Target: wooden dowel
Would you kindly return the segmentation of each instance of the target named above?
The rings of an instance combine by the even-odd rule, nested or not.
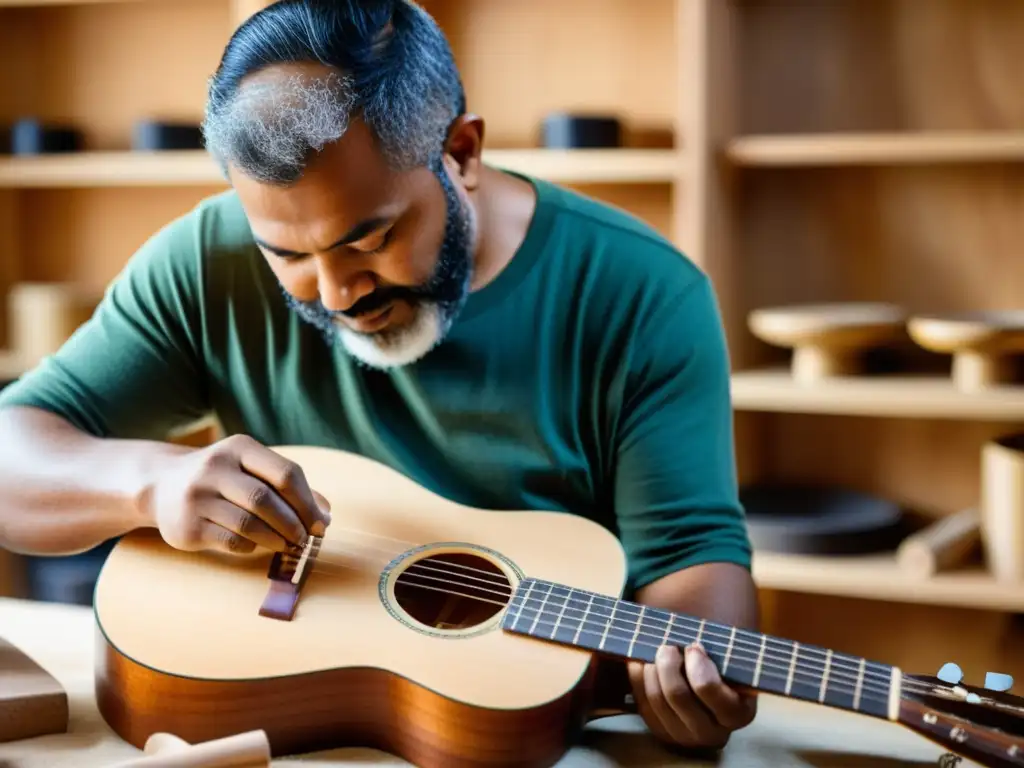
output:
[[[264,731],[256,730],[194,745],[188,743],[170,734],[158,733],[150,737],[145,746],[144,755],[118,764],[111,768],[268,768],[271,764],[271,753],[268,739]]]
[[[904,539],[897,551],[897,560],[901,568],[918,576],[925,577],[961,564],[980,546],[980,518],[976,509],[968,509],[939,519]]]

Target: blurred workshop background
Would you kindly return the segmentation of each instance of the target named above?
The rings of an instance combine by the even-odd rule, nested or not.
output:
[[[1024,128],[1024,3],[1007,0],[428,0],[424,4],[448,33],[464,76],[471,110],[487,119],[485,160],[580,189],[635,213],[669,236],[713,277],[721,303],[733,361],[738,460],[768,631],[901,665],[909,672],[931,674],[953,660],[978,684],[991,669],[1023,677],[1024,559],[1024,395],[1017,357],[1024,345]],[[198,130],[208,78],[233,27],[261,6],[260,0],[0,0],[0,375],[8,383],[55,349],[88,316],[103,290],[147,237],[225,184],[204,152]],[[35,559],[0,552],[0,595],[87,604],[106,548],[71,558]],[[169,438],[200,444],[217,438],[215,421],[191,425]]]

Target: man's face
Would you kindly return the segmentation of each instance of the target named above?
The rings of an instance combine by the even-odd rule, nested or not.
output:
[[[383,367],[407,364],[423,356],[442,340],[468,294],[473,261],[474,241],[470,203],[458,191],[441,166],[397,173],[386,164],[367,127],[357,120],[341,140],[325,148],[310,165],[302,180],[288,188],[273,187],[232,172],[231,180],[243,206],[258,245],[285,292],[287,304],[303,318],[331,336],[339,337],[351,354],[370,366]]]

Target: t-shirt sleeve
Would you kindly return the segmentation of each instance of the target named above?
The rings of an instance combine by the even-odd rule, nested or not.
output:
[[[209,411],[201,349],[200,272],[195,224],[183,217],[154,234],[134,255],[106,291],[96,311],[57,352],[0,392],[0,407],[32,406],[58,414],[85,432],[101,437],[164,439],[172,429],[199,418]]]
[[[622,407],[618,439],[615,501],[621,541],[630,564],[630,587],[635,590],[675,571],[697,564],[728,561],[750,569],[752,555],[743,509],[739,501],[735,463],[729,358],[717,302],[709,278],[701,274],[674,297],[660,299],[640,323],[634,345]]]

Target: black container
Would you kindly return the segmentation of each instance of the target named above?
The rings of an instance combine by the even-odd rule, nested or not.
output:
[[[576,115],[568,113],[557,113],[546,116],[542,126],[542,143],[544,147],[555,149],[610,148],[620,147],[622,142],[622,125],[619,119],[612,116],[590,115]]]
[[[132,148],[136,151],[185,150],[203,149],[201,126],[193,124],[184,124],[154,121],[138,121],[134,127]]]
[[[83,145],[82,132],[73,127],[60,125],[47,125],[36,119],[26,118],[16,122],[9,128],[4,143],[4,150],[15,155],[30,155],[77,152],[81,150]]]

